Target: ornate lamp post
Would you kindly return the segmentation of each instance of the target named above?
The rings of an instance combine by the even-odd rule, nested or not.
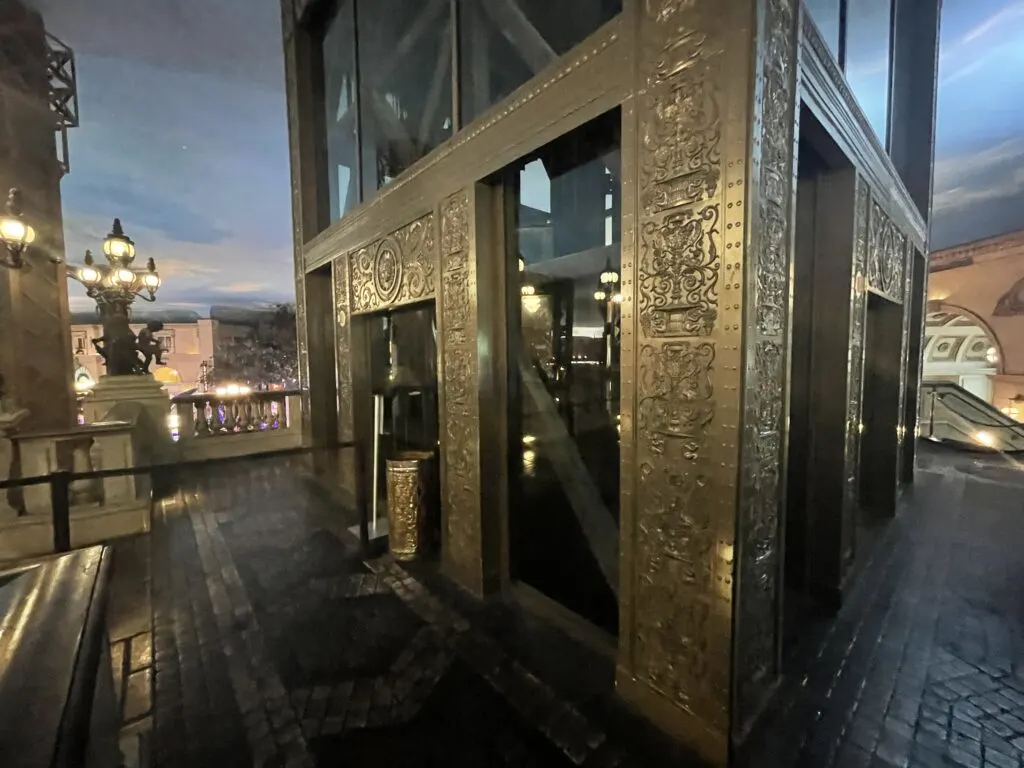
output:
[[[106,364],[108,375],[147,374],[149,363],[155,357],[160,364],[160,348],[152,333],[162,329],[162,324],[152,322],[136,337],[129,327],[130,309],[136,298],[152,303],[161,283],[154,260],[149,258],[144,269],[134,266],[135,244],[124,232],[119,218],[114,220],[112,229],[103,242],[103,250],[107,263],[96,263],[90,251],[86,251],[83,266],[69,266],[68,276],[85,286],[88,297],[96,301],[103,328],[103,336],[92,342]]]
[[[620,276],[608,261],[600,275],[598,288],[594,294],[594,298],[602,308],[604,313],[605,365],[610,369],[613,365],[613,342],[616,331],[616,311],[622,300],[622,295],[619,289]]]

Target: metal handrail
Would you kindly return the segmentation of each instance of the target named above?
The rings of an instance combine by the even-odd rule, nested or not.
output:
[[[51,492],[51,522],[53,530],[54,552],[71,552],[70,535],[70,487],[72,482],[127,476],[148,475],[151,481],[156,474],[186,469],[205,467],[213,464],[217,465],[251,459],[263,459],[357,447],[356,441],[343,441],[327,447],[302,447],[262,452],[240,456],[173,462],[79,472],[57,470],[48,474],[0,481],[0,491],[49,483]],[[151,487],[150,502],[155,501]]]

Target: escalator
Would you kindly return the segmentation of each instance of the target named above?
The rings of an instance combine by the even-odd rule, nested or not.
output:
[[[924,381],[921,388],[921,404],[920,437],[966,450],[1024,455],[1024,425],[1003,413],[993,406],[960,386],[946,381]]]

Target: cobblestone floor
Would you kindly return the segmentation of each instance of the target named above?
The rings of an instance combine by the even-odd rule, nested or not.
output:
[[[700,764],[628,713],[609,693],[614,670],[612,655],[573,640],[508,601],[474,602],[425,568],[401,566],[386,557],[364,560],[333,506],[311,492],[293,463],[261,460],[193,479],[158,518],[150,537],[117,544],[111,632],[113,659],[127,725],[122,745],[130,765],[183,766],[279,765],[468,766],[667,766]],[[834,623],[808,634],[782,686],[777,704],[742,763],[752,766],[989,766],[1023,768],[1024,740],[1024,483],[1013,470],[926,457],[919,482],[865,565],[856,587]]]

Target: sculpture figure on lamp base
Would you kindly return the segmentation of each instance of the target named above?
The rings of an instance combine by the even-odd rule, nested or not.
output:
[[[163,329],[163,323],[154,321],[149,322],[137,337],[130,328],[127,313],[109,312],[103,315],[103,335],[92,342],[94,347],[103,360],[109,375],[117,376],[128,375],[146,375],[153,360],[159,365],[163,365],[163,351],[154,334]]]

